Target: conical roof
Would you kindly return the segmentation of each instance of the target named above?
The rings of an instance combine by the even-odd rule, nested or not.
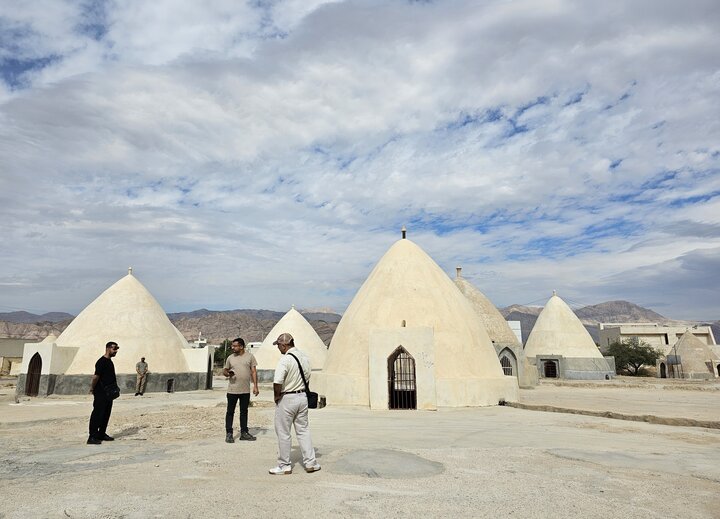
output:
[[[401,239],[390,248],[377,264],[357,293],[341,319],[332,340],[323,372],[327,385],[328,401],[339,404],[368,405],[369,341],[371,332],[380,329],[426,327],[432,329],[435,352],[434,370],[437,387],[437,404],[453,406],[497,404],[497,393],[507,391],[501,398],[515,399],[518,384],[514,378],[504,377],[499,361],[487,333],[469,303],[439,266],[418,246],[408,239]],[[478,397],[483,391],[482,380],[493,381],[494,390],[486,392],[487,398]],[[464,388],[462,392],[443,391],[451,386]]]
[[[70,324],[57,339],[56,344],[63,347],[77,347],[78,350],[66,374],[92,374],[97,359],[105,353],[104,345],[112,340],[119,344],[120,350],[113,360],[117,374],[135,374],[135,366],[141,357],[146,357],[151,371],[157,373],[179,373],[189,371],[183,352],[188,343],[172,324],[163,309],[151,294],[132,274],[128,274],[106,290],[84,309]]]
[[[528,358],[543,355],[561,355],[567,358],[593,358],[604,359],[587,330],[566,303],[554,293],[539,315],[525,345],[525,354]]]
[[[688,330],[682,335],[673,348],[671,348],[668,354],[679,356],[682,367],[683,373],[707,373],[710,371],[705,362],[711,362],[715,365],[720,359],[712,348]],[[711,371],[715,374],[715,368]]]
[[[257,362],[257,369],[275,369],[281,357],[279,350],[273,343],[281,333],[289,333],[293,336],[295,345],[308,356],[313,370],[322,369],[325,363],[327,352],[327,348],[314,329],[301,313],[294,309],[294,305],[276,324],[266,337],[259,348],[253,352]]]
[[[467,280],[461,276],[460,269],[458,266],[457,276],[454,282],[458,288],[469,301],[471,305],[482,322],[492,342],[497,343],[509,344],[521,346],[516,336],[510,328],[506,320],[489,299],[483,293]]]

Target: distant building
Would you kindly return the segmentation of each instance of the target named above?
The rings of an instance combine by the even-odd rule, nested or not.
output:
[[[297,311],[294,306],[280,319],[268,334],[262,343],[258,343],[258,348],[252,350],[257,362],[257,372],[259,381],[268,382],[273,380],[274,372],[282,356],[278,348],[273,343],[281,333],[290,333],[293,337],[295,346],[309,357],[312,372],[322,370],[327,356],[327,348],[314,329],[301,313]]]
[[[604,350],[614,342],[621,342],[635,337],[653,347],[663,354],[667,354],[672,347],[687,330],[688,326],[664,325],[656,323],[598,323],[600,348]],[[716,343],[710,326],[695,326],[691,328],[693,335],[707,345],[715,345]]]
[[[22,366],[17,385],[19,393],[33,396],[54,394],[87,394],[96,361],[105,353],[105,343],[115,340],[121,348],[113,360],[119,386],[125,392],[132,393],[135,387],[136,377],[135,366],[142,356],[146,358],[150,369],[146,388],[148,392],[212,389],[212,365],[213,347],[193,348],[170,321],[162,308],[152,295],[132,274],[130,269],[129,273],[106,290],[84,309],[58,337],[49,336],[40,343],[25,343]]]
[[[0,341],[0,375],[16,374],[14,372],[18,371],[22,361],[23,351],[25,340],[23,339],[18,339],[2,338]]]
[[[677,378],[711,380],[717,378],[720,374],[720,358],[713,349],[711,345],[707,344],[688,329],[680,338],[669,350],[667,354],[657,362],[657,375],[661,378]]]
[[[516,337],[518,342],[522,345],[522,330],[521,321],[507,321],[507,323],[513,333]]]
[[[614,358],[605,359],[592,339],[589,333],[575,314],[562,299],[554,293],[548,301],[539,316],[528,338],[524,351],[529,363],[535,366],[540,378],[583,379],[608,379],[615,375],[614,364],[607,363]]]

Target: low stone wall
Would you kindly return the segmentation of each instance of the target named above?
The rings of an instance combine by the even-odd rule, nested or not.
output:
[[[208,373],[191,372],[187,373],[148,373],[145,392],[190,391],[207,389]],[[68,395],[89,394],[92,375],[41,375],[39,386],[38,396],[46,396],[51,394]],[[118,374],[117,379],[122,394],[135,393],[136,381],[136,374]],[[18,376],[17,387],[17,394],[25,394],[26,373]]]

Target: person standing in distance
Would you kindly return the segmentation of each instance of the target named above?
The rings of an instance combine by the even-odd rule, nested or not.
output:
[[[240,440],[255,441],[256,437],[250,434],[248,427],[248,410],[250,399],[250,386],[251,380],[253,385],[253,393],[256,397],[259,393],[256,366],[256,360],[252,353],[245,351],[245,341],[241,338],[235,338],[231,345],[233,352],[226,360],[223,371],[224,376],[229,377],[229,381],[227,393],[227,407],[225,424],[226,430],[226,443],[234,443],[233,432],[233,424],[235,408],[239,401],[240,411]]]
[[[321,470],[321,466],[316,460],[315,451],[313,447],[308,422],[308,403],[304,384],[296,358],[302,367],[303,373],[309,385],[311,370],[309,357],[295,347],[293,337],[287,333],[282,333],[273,344],[277,345],[282,356],[276,368],[273,381],[274,399],[276,406],[274,423],[278,442],[278,465],[268,471],[273,475],[284,475],[292,473],[292,466],[290,461],[291,445],[291,426],[294,426],[297,439],[302,454],[305,471],[310,473]]]
[[[145,361],[145,357],[142,357],[140,361],[136,365],[137,378],[136,383],[136,392],[134,396],[141,396],[144,394],[146,385],[148,369],[148,365]]]
[[[99,358],[95,365],[95,371],[91,381],[90,393],[94,395],[93,404],[93,410],[90,417],[89,424],[89,436],[86,444],[100,444],[104,441],[112,441],[115,439],[106,433],[107,427],[112,410],[113,400],[106,395],[105,386],[117,386],[117,380],[114,365],[111,359],[116,356],[120,346],[115,342],[111,341],[105,345],[105,354]]]

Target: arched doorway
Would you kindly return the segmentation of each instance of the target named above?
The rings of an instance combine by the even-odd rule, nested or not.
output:
[[[719,377],[720,375],[720,364],[717,365],[717,371]]]
[[[557,378],[557,365],[555,361],[550,360],[548,361],[544,361],[544,378]]]
[[[388,409],[416,409],[417,405],[416,383],[415,360],[401,345],[388,357]]]
[[[660,378],[667,378],[667,374],[666,367],[665,363],[661,363],[660,366]]]
[[[506,348],[501,351],[499,355],[500,364],[503,370],[504,375],[508,376],[512,376],[517,375],[517,362],[514,353],[510,350]]]
[[[28,396],[38,396],[40,379],[42,367],[42,358],[37,351],[32,357],[29,363],[25,387],[25,394]]]

